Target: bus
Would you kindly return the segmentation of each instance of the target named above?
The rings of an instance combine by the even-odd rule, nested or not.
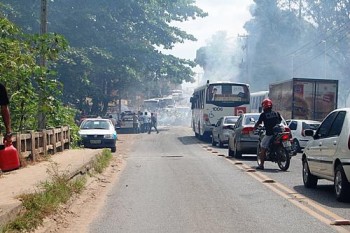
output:
[[[151,111],[152,112],[156,112],[159,108],[160,107],[159,104],[159,99],[147,99],[143,101],[143,110]]]
[[[162,108],[174,108],[175,106],[175,101],[172,96],[167,96],[169,97],[158,98],[159,102],[159,107]]]
[[[262,109],[261,104],[264,99],[269,97],[269,91],[261,91],[257,92],[252,92],[250,95],[250,111],[253,113],[258,113],[262,112]]]
[[[233,82],[216,82],[210,83],[207,80],[207,84],[196,88],[193,93],[193,96],[190,98],[192,114],[191,125],[196,137],[200,139],[207,139],[211,136],[212,130],[220,117],[227,116],[236,116],[250,111],[250,89],[249,84]]]

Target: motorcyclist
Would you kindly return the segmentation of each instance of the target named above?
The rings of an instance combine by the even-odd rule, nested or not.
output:
[[[269,147],[270,141],[273,136],[273,127],[278,124],[282,123],[282,118],[280,114],[279,113],[272,110],[272,101],[267,98],[262,101],[262,105],[263,111],[260,115],[258,120],[254,126],[254,130],[256,130],[263,122],[266,132],[266,134],[261,141],[261,148],[260,152],[258,156],[260,156],[261,164],[255,169],[263,170],[264,168],[264,163],[266,155],[267,148]]]

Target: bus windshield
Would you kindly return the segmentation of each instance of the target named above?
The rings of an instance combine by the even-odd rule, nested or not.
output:
[[[153,99],[147,99],[149,100],[144,100],[143,103],[143,107],[147,110],[153,111],[157,109],[159,106],[159,100]]]
[[[250,95],[248,86],[247,85],[239,84],[212,84],[214,85],[209,85],[207,93],[206,102],[209,103],[217,104],[224,103],[234,103],[239,102],[242,104],[249,104],[250,99]]]

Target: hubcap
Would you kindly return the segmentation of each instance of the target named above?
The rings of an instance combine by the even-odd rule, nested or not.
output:
[[[342,189],[342,178],[341,173],[342,172],[338,171],[335,178],[335,190],[337,195],[339,195],[341,193]]]

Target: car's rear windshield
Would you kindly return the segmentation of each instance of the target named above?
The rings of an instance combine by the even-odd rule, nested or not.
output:
[[[258,121],[260,115],[246,115],[245,121],[245,125],[250,125],[255,124],[256,121]]]
[[[227,124],[235,124],[236,123],[238,118],[236,117],[228,117],[227,119],[226,117],[224,123]]]
[[[81,129],[109,129],[109,123],[107,121],[97,120],[87,120],[89,121],[84,121],[81,126]]]
[[[303,122],[303,129],[308,129],[317,130],[317,128],[318,128],[320,124],[316,123],[307,123]]]

